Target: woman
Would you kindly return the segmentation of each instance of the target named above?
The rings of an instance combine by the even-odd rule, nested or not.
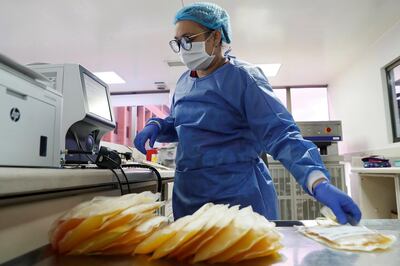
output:
[[[178,142],[173,197],[173,209],[175,219],[191,214],[207,202],[220,203],[234,205],[239,204],[243,207],[251,205],[253,210],[272,220],[278,219],[277,197],[269,171],[259,156],[262,152],[266,152],[282,163],[292,174],[305,191],[333,210],[340,223],[358,223],[362,214],[352,199],[329,183],[329,175],[321,160],[317,147],[311,142],[303,139],[291,115],[276,97],[266,77],[259,68],[231,57],[223,57],[222,44],[231,42],[231,31],[228,13],[217,5],[209,3],[196,3],[180,9],[175,18],[176,34],[170,45],[174,52],[179,53],[181,60],[189,69],[178,80],[170,114],[166,119],[152,118],[134,140],[136,148],[145,154],[145,144],[149,139],[151,148],[155,142]]]

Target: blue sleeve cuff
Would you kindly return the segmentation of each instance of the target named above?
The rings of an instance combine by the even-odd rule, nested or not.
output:
[[[161,123],[155,119],[149,119],[146,125],[148,125],[153,124],[158,126],[161,131],[162,128]]]

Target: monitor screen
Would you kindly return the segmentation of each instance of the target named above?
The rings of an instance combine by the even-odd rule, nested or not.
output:
[[[111,117],[111,113],[108,99],[107,94],[107,88],[93,79],[91,77],[84,73],[84,80],[88,105],[89,112],[96,115],[108,120],[112,121]]]

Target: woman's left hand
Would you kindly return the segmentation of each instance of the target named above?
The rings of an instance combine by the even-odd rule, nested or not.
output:
[[[320,202],[328,207],[333,211],[336,216],[337,220],[340,224],[344,224],[349,223],[352,225],[357,225],[360,221],[362,215],[360,209],[352,199],[352,198],[328,182],[322,182],[317,184],[313,191],[315,198]]]

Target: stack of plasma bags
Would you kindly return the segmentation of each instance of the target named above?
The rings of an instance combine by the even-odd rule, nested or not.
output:
[[[90,255],[123,255],[148,254],[151,259],[169,258],[193,263],[205,261],[209,263],[229,262],[234,263],[251,259],[276,255],[282,247],[281,242],[282,236],[276,229],[274,224],[255,212],[249,207],[239,209],[239,206],[215,205],[211,203],[206,204],[192,215],[183,217],[169,224],[166,217],[156,215],[156,211],[164,204],[158,201],[159,195],[148,192],[138,194],[129,194],[119,197],[97,197],[90,201],[82,203],[69,211],[55,221],[50,231],[50,239],[53,249],[60,254],[75,255],[85,254]]]

